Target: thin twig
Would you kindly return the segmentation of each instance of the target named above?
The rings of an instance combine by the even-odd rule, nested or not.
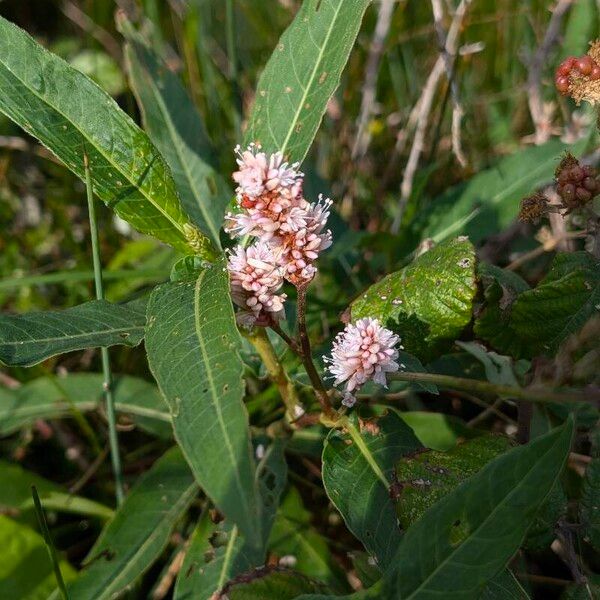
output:
[[[536,248],[520,256],[511,262],[505,269],[513,271],[517,269],[527,262],[540,256],[547,252],[554,251],[560,242],[566,239],[577,239],[586,237],[588,234],[587,230],[586,232],[577,231],[575,232],[568,232],[565,234],[558,237],[552,237]]]
[[[69,493],[73,495],[78,493],[88,482],[95,474],[103,463],[109,452],[109,446],[106,446],[101,452],[81,477],[74,484],[69,487]]]
[[[508,423],[512,424],[515,422],[499,410],[499,408],[505,400],[503,398],[499,398],[495,400],[493,404],[487,406],[483,411],[467,422],[468,427],[473,427],[477,425],[486,419],[492,414],[497,416]]]
[[[106,411],[109,430],[109,442],[111,450],[111,457],[115,481],[115,492],[118,507],[122,504],[124,496],[121,462],[120,458],[117,433],[115,406],[113,392],[113,380],[108,348],[101,347],[101,355],[104,381],[103,388],[105,397]],[[99,240],[95,206],[93,195],[90,166],[87,154],[83,154],[90,227],[96,295],[97,300],[104,300],[104,294]]]
[[[96,39],[113,58],[121,65],[122,59],[121,47],[118,41],[106,30],[98,25],[85,13],[75,4],[69,0],[65,0],[61,6],[61,10],[66,17],[76,25]]]
[[[455,59],[449,53],[446,46],[447,42],[446,35],[443,25],[443,16],[444,12],[441,0],[431,0],[432,7],[434,18],[434,24],[440,49],[440,53],[443,59],[447,78],[449,82],[452,98],[453,105],[452,126],[452,145],[453,151],[459,163],[462,167],[466,166],[467,162],[462,149],[461,136],[461,123],[464,112],[459,100],[459,89],[455,74]]]
[[[376,87],[378,78],[380,61],[389,31],[394,8],[395,0],[382,0],[380,6],[377,20],[370,47],[366,65],[364,83],[362,89],[362,97],[360,113],[356,137],[352,151],[352,160],[364,156],[369,145],[371,137],[368,126],[369,120],[372,113],[376,97]]]
[[[542,43],[530,59],[525,61],[528,69],[527,90],[529,109],[535,128],[535,143],[539,145],[547,141],[551,134],[551,124],[544,106],[541,90],[543,69],[547,62],[549,54],[559,37],[562,20],[574,0],[558,0],[554,9]]]
[[[413,188],[414,178],[424,146],[425,135],[437,85],[445,69],[444,58],[439,56],[428,78],[418,103],[417,124],[413,142],[401,185],[399,204],[391,229],[394,234],[398,232],[401,224],[405,209]],[[447,53],[455,60],[457,52],[457,43],[461,25],[467,10],[472,0],[461,0],[454,16],[446,38],[445,48]]]

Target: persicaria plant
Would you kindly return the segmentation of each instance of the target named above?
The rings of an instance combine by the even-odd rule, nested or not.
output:
[[[0,157],[0,214],[9,216],[0,245],[0,481],[0,598],[246,600],[600,598],[600,161],[593,113],[600,98],[600,42],[584,43],[573,32],[587,31],[596,3],[557,2],[550,19],[518,3],[507,17],[480,1],[477,20],[468,20],[473,2],[334,0],[225,2],[120,2],[115,22],[95,23],[104,8],[86,14],[75,2],[64,2],[63,12],[91,44],[53,43],[61,58],[0,16]],[[506,19],[506,32],[534,27],[523,71],[497,36],[498,21]],[[262,59],[274,31],[286,28],[263,70]],[[73,224],[55,237],[48,232],[51,223]],[[502,78],[487,77],[501,64],[508,70]],[[474,40],[490,23],[494,34]]]

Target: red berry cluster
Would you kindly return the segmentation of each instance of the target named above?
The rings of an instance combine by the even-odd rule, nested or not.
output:
[[[570,78],[574,75],[586,77],[593,81],[600,80],[600,65],[596,62],[587,54],[580,57],[576,57],[572,56],[565,59],[558,67],[555,74],[555,84],[558,91],[564,95],[568,95],[570,84]]]
[[[600,180],[596,169],[588,165],[581,165],[577,159],[568,153],[561,162],[556,172],[557,192],[561,198],[563,203],[563,207],[569,212],[575,208],[585,205],[600,193]]]

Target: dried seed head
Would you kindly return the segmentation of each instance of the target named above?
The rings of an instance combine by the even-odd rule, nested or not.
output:
[[[586,101],[593,105],[600,102],[600,40],[596,40],[590,44],[588,53],[580,57],[569,57],[560,64],[555,75],[555,84],[559,92],[564,95],[570,95],[578,104],[582,101]]]
[[[521,203],[518,220],[525,222],[536,222],[543,216],[548,213],[548,201],[544,194],[540,192],[537,192],[532,195],[523,199]]]

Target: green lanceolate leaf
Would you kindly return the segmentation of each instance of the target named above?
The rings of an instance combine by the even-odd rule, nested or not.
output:
[[[287,556],[294,557],[294,570],[305,575],[325,583],[333,589],[342,591],[348,588],[344,574],[332,558],[326,539],[311,524],[311,514],[304,506],[300,495],[296,488],[291,487],[283,500],[272,530],[269,542],[269,551],[280,557]]]
[[[193,534],[190,545],[176,583],[174,595],[174,600],[211,600],[231,579],[260,565],[262,561],[261,555],[245,543],[236,526],[225,521],[218,524],[213,524],[206,513],[200,520]]]
[[[401,458],[396,467],[400,490],[396,505],[398,517],[402,528],[406,529],[421,518],[425,512],[469,477],[477,472],[488,462],[511,447],[510,439],[500,436],[484,435],[458,445],[447,452],[440,452],[431,450],[412,456]]]
[[[371,0],[305,0],[294,20],[281,38],[258,83],[256,97],[245,138],[246,143],[259,142],[267,152],[280,151],[292,161],[302,161],[314,138],[330,98],[338,86],[341,75],[359,30],[364,13]]]
[[[375,317],[400,334],[407,351],[420,357],[430,358],[438,346],[444,345],[456,339],[471,319],[473,300],[476,292],[475,277],[475,251],[468,238],[458,238],[438,245],[419,257],[407,267],[386,277],[372,286],[351,304],[351,321],[366,317]]]
[[[410,428],[393,411],[378,419],[359,425],[353,415],[350,425],[355,428],[361,440],[341,430],[332,430],[327,438],[323,452],[323,480],[328,496],[342,515],[349,529],[375,558],[382,569],[388,567],[401,538],[394,506],[390,496],[390,487],[394,481],[393,470],[400,457],[419,451],[422,447]]]
[[[149,301],[146,343],[150,366],[171,411],[175,435],[200,485],[215,504],[239,529],[249,543],[260,546],[263,542],[259,493],[250,443],[248,416],[242,400],[244,389],[242,378],[243,365],[238,352],[241,343],[229,295],[229,280],[222,261],[202,271],[196,279],[165,284],[155,289]]]
[[[153,563],[161,554],[168,542],[172,529],[198,492],[198,487],[190,470],[179,449],[173,448],[160,458],[129,493],[124,502],[104,530],[85,561],[86,566],[77,579],[69,588],[70,597],[80,600],[101,600],[114,598],[128,586],[135,582]]]
[[[99,409],[103,402],[103,378],[102,374],[77,373],[62,377],[44,377],[33,380],[14,390],[0,389],[0,435],[7,435],[33,423],[38,419],[62,418],[72,415],[74,411],[85,412]],[[171,436],[171,419],[158,390],[155,385],[138,378],[127,376],[116,377],[113,389],[117,411],[130,415],[141,428],[166,438]]]
[[[415,599],[443,598],[454,599],[477,598],[488,581],[503,569],[521,543],[539,508],[559,477],[569,452],[573,430],[573,422],[571,418],[565,425],[525,446],[518,447],[496,458],[429,509],[421,519],[408,529],[393,560],[393,570],[386,577],[384,587],[388,598]]]
[[[512,224],[518,212],[520,200],[538,187],[552,180],[559,156],[564,149],[564,144],[558,140],[553,140],[540,146],[531,147],[512,154],[499,162],[496,166],[477,175],[464,185],[452,189],[427,206],[420,218],[414,223],[414,230],[417,231],[420,239],[431,238],[437,242],[462,234],[467,235],[474,243]],[[585,142],[581,142],[570,149],[575,155],[584,148]]]
[[[31,600],[46,600],[51,593],[56,589],[56,582],[51,562],[42,536],[32,529],[22,524],[16,522],[4,515],[0,515],[0,546],[2,550],[2,559],[0,563],[0,597],[8,599]],[[66,560],[61,560],[59,564],[63,578],[67,582],[75,577],[75,571]]]
[[[219,232],[226,209],[233,195],[227,184],[215,170],[212,163],[215,154],[199,115],[178,77],[161,61],[128,21],[122,19],[119,26],[128,41],[125,51],[131,83],[143,115],[145,128],[170,167],[184,208],[201,231],[208,236],[215,247],[220,248]]]
[[[29,133],[36,137],[70,168],[75,174],[84,179],[84,153],[89,157],[94,192],[121,217],[139,231],[150,234],[186,253],[191,253],[186,237],[185,227],[189,220],[182,210],[171,175],[163,159],[148,138],[118,106],[114,100],[86,76],[40,46],[28,34],[4,19],[0,18],[0,110]]]
[[[96,347],[118,345],[137,346],[143,338],[145,323],[145,313],[133,307],[112,304],[104,300],[97,300],[61,311],[37,312],[19,315],[0,315],[0,361],[8,366],[32,366],[50,357],[67,352]]]
[[[570,254],[566,253],[557,255],[552,264],[551,270],[544,280],[534,289],[526,291],[519,295],[511,310],[511,323],[525,343],[529,355],[553,353],[565,338],[579,331],[592,316],[600,314],[600,261],[585,251]]]
[[[290,570],[265,568],[256,571],[239,581],[235,581],[226,587],[224,593],[218,597],[219,599],[238,600],[293,600],[304,594],[317,593],[325,591],[325,586],[299,573]]]
[[[32,523],[37,522],[33,512],[34,508],[31,492],[31,486],[35,485],[44,508],[56,511],[98,517],[105,520],[112,517],[114,511],[106,506],[94,501],[68,493],[66,489],[15,464],[0,460],[0,480],[2,484],[0,488],[0,510],[6,511],[16,518],[25,520]]]

